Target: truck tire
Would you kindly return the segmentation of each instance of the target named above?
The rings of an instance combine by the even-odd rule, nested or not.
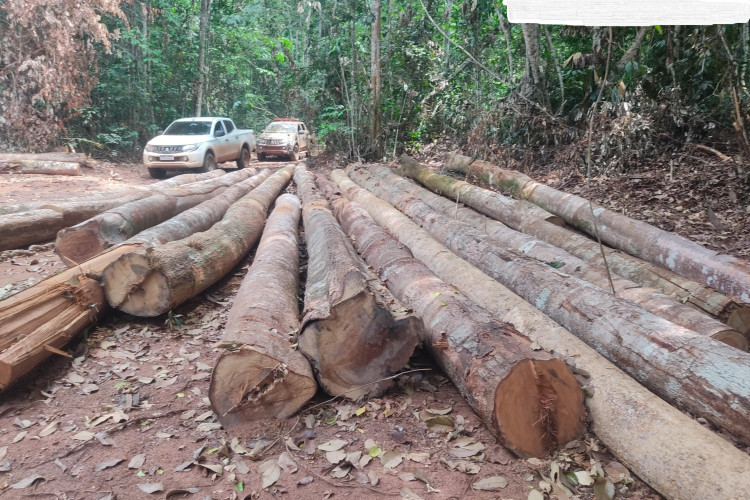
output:
[[[299,149],[297,144],[295,144],[295,145],[292,152],[289,155],[289,160],[292,161],[296,161],[298,158]]]
[[[215,157],[213,152],[208,151],[204,158],[203,166],[198,170],[201,172],[209,172],[215,170],[217,165]]]
[[[166,177],[166,173],[167,173],[165,169],[155,168],[148,168],[149,175],[153,178],[158,179],[162,179]]]
[[[247,146],[243,146],[241,151],[240,156],[236,161],[238,169],[242,169],[250,165],[251,159],[251,155],[250,151]]]

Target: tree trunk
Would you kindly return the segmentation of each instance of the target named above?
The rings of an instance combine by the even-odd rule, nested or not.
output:
[[[335,214],[369,265],[382,277],[393,294],[422,317],[425,325],[425,344],[437,362],[482,419],[506,447],[523,456],[542,456],[561,445],[579,436],[584,431],[582,393],[576,380],[561,360],[553,358],[545,352],[531,350],[529,341],[521,336],[510,325],[496,321],[488,312],[462,296],[456,290],[439,279],[399,243],[394,240],[369,217],[366,211],[340,196],[333,196]]]
[[[350,181],[339,169],[331,174],[347,196],[361,204],[382,227],[386,227],[440,278],[454,285],[470,299],[487,308],[499,320],[510,324],[546,350],[562,356],[580,373],[588,373],[586,404],[589,410],[594,431],[606,446],[635,473],[665,497],[689,500],[702,500],[708,498],[745,498],[750,490],[750,478],[740,473],[750,467],[750,457],[653,394],[566,330],[509,290],[445,248],[406,216],[384,201],[377,198]],[[709,469],[722,475],[711,481],[705,481],[704,471]]]
[[[750,429],[747,425],[747,416],[750,412],[750,354],[693,333],[645,310],[624,299],[605,293],[601,289],[574,277],[557,272],[549,266],[517,255],[496,246],[483,243],[474,229],[436,213],[424,203],[413,197],[403,195],[389,186],[372,182],[363,169],[351,172],[354,180],[396,206],[456,253],[502,283],[590,345],[647,387],[675,405],[685,408],[727,430],[750,444]]]
[[[375,293],[372,284],[374,280],[364,271],[365,267],[328,207],[328,203],[318,192],[311,174],[300,164],[295,171],[295,181],[303,206],[303,218],[308,258],[307,278],[302,326],[298,343],[301,351],[310,359],[320,384],[330,395],[343,396],[355,400],[380,394],[392,384],[390,377],[406,365],[419,341],[420,320],[400,309],[400,304],[389,304]]]
[[[522,80],[521,92],[525,94],[533,101],[549,109],[549,97],[547,93],[546,79],[541,56],[540,43],[541,38],[540,33],[540,24],[523,23],[522,26],[525,46],[526,64],[526,71]]]
[[[406,180],[393,174],[388,168],[376,168],[371,171],[374,178],[419,198],[434,209],[451,218],[465,222],[477,230],[487,234],[489,239],[500,243],[503,248],[526,255],[538,261],[552,266],[559,271],[589,282],[604,290],[611,291],[613,286],[616,295],[628,299],[653,313],[704,336],[708,336],[744,351],[748,351],[748,341],[745,335],[695,309],[669,297],[655,288],[643,288],[636,283],[606,271],[603,267],[586,262],[555,246],[523,233],[515,231],[500,223],[469,209],[458,211],[455,203],[414,185]],[[414,171],[420,169],[419,165],[413,160],[402,157],[404,171]],[[481,233],[477,233],[477,237],[492,245]]]
[[[372,10],[373,20],[371,26],[371,76],[370,80],[371,94],[370,144],[372,158],[377,161],[383,158],[384,154],[383,139],[381,131],[381,113],[382,91],[381,66],[380,55],[381,25],[382,11],[381,0],[372,0]]]
[[[635,60],[639,52],[642,43],[646,35],[651,30],[651,26],[644,26],[639,28],[633,41],[626,52],[623,55],[617,64],[618,70],[622,71],[628,62]]]
[[[27,204],[0,206],[0,245],[0,250],[13,249],[36,243],[46,242],[54,239],[58,232],[62,229],[79,223],[109,209],[149,196],[160,190],[221,176],[225,173],[222,169],[204,174],[191,174],[179,176],[141,188],[116,191],[103,196],[96,194],[88,196],[53,202],[39,202]]]
[[[93,323],[107,308],[100,286],[87,276],[95,276],[117,257],[132,250],[131,246],[123,245],[78,267],[66,270],[0,302],[0,356],[0,389],[5,389],[54,352],[45,345],[57,350],[85,327]]]
[[[80,163],[43,160],[14,160],[4,163],[0,162],[0,173],[37,174],[55,175],[76,176],[80,174]]]
[[[498,168],[497,184],[522,198],[526,199],[561,217],[568,223],[590,235],[594,235],[594,223],[603,242],[688,278],[699,282],[745,303],[750,302],[750,263],[705,248],[687,239],[609,210],[581,197],[565,193],[535,181],[522,173]]]
[[[106,298],[110,305],[130,314],[150,317],[162,314],[206,289],[226,274],[245,256],[261,235],[269,207],[291,179],[292,169],[291,165],[276,172],[258,187],[231,206],[222,219],[209,230],[168,244],[124,255],[105,269],[103,277]]]
[[[196,118],[202,116],[202,112],[204,93],[206,87],[208,72],[206,66],[206,61],[207,43],[210,19],[210,11],[212,0],[201,0],[199,32],[199,47],[198,80],[196,92],[195,113]]]
[[[172,189],[113,208],[73,227],[65,228],[58,233],[55,245],[57,253],[66,265],[72,266],[89,259],[110,247],[126,240],[143,230],[158,224],[223,192],[237,182],[245,180],[255,172],[251,169],[242,169],[217,178]]]
[[[440,194],[456,199],[489,216],[501,221],[510,227],[536,237],[563,249],[584,260],[603,265],[600,247],[596,242],[571,231],[551,227],[538,219],[522,211],[513,210],[512,205],[519,202],[494,192],[482,189],[467,183],[433,173],[425,169],[407,168],[407,174],[430,189]],[[612,271],[645,286],[652,286],[681,301],[705,311],[723,320],[729,321],[736,312],[744,309],[736,301],[705,286],[626,254],[605,247],[607,265]],[[450,159],[447,164],[464,172],[470,171],[463,167],[470,158],[457,156]],[[481,175],[492,180],[491,185],[498,186],[498,168]],[[486,170],[487,163],[479,161],[477,166],[471,168],[473,173]],[[740,330],[747,335],[748,331]]]
[[[252,264],[237,293],[227,319],[222,340],[219,345],[228,351],[220,356],[213,369],[209,393],[212,408],[225,428],[242,422],[273,417],[284,418],[291,416],[316,394],[317,386],[309,362],[300,352],[291,348],[290,342],[295,341],[300,326],[297,299],[299,267],[299,252],[298,229],[300,214],[300,202],[295,195],[285,194],[280,196],[268,220]]]

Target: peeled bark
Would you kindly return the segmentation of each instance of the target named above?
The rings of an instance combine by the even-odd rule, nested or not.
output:
[[[604,265],[599,245],[591,239],[571,231],[551,226],[543,221],[521,210],[517,211],[511,208],[516,201],[494,192],[448,177],[439,175],[421,167],[409,157],[402,157],[403,172],[436,193],[458,200],[476,210],[500,221],[512,228],[554,245],[586,261],[599,265]],[[727,320],[740,305],[730,298],[710,288],[631,256],[605,247],[606,262],[611,271],[644,286],[651,286],[684,303],[691,305],[723,320]],[[739,330],[746,334],[749,330]]]
[[[510,324],[546,350],[561,356],[580,373],[588,373],[586,405],[589,410],[594,431],[603,443],[636,474],[665,497],[689,500],[703,500],[707,498],[744,498],[750,496],[750,477],[742,473],[750,467],[750,457],[653,394],[566,330],[509,290],[445,248],[406,216],[350,181],[341,171],[333,171],[332,176],[349,198],[360,203],[381,226],[386,228],[442,279],[455,286],[470,299],[486,308],[499,320]],[[716,473],[710,482],[704,479],[706,469]]]
[[[493,165],[474,162],[468,167],[470,172],[477,168],[482,171],[495,170],[496,184],[524,199],[528,200],[561,217],[568,223],[593,236],[597,231],[602,242],[688,278],[699,282],[745,303],[750,302],[750,263],[737,258],[710,250],[688,239],[614,212],[581,197],[565,193],[535,181],[522,173],[497,168]]]
[[[227,319],[223,337],[219,345],[229,351],[221,355],[214,366],[209,391],[211,406],[225,428],[239,423],[271,417],[285,418],[294,414],[316,394],[317,386],[309,362],[300,351],[292,349],[291,344],[296,338],[300,327],[297,300],[299,265],[298,227],[300,215],[300,202],[295,195],[285,194],[280,196],[268,220],[252,264],[237,293]]]
[[[14,160],[6,162],[0,161],[0,173],[37,174],[54,175],[77,176],[80,174],[80,163],[45,160]]]
[[[513,230],[504,225],[470,209],[457,210],[457,204],[430,192],[392,173],[390,169],[382,167],[374,167],[369,170],[373,178],[386,183],[401,191],[417,197],[444,215],[468,224],[477,230],[487,234],[487,238],[476,232],[477,237],[489,243],[498,242],[505,249],[517,252],[549,265],[562,272],[589,282],[608,292],[614,287],[615,295],[625,298],[641,306],[651,312],[702,335],[708,336],[744,351],[748,351],[748,342],[745,336],[731,327],[663,294],[659,290],[642,287],[613,273],[609,277],[605,268],[590,264],[548,243],[538,240],[531,236]]]
[[[392,238],[371,219],[365,210],[340,196],[331,196],[337,217],[369,265],[376,270],[393,294],[423,318],[425,326],[425,343],[434,358],[474,409],[505,446],[523,456],[540,456],[577,437],[584,431],[582,393],[575,378],[561,360],[553,358],[545,352],[531,350],[529,341],[521,336],[510,325],[496,321],[488,312],[462,296],[453,288],[435,276],[405,248]]]
[[[577,278],[559,272],[548,266],[481,241],[481,233],[459,222],[438,214],[423,202],[370,180],[361,169],[351,174],[355,180],[396,206],[456,253],[522,297],[583,340],[647,387],[673,404],[684,408],[715,423],[750,444],[750,429],[747,425],[747,416],[750,412],[750,355],[678,326],[635,305],[629,301],[603,292],[598,288]]]
[[[75,226],[64,229],[58,233],[55,245],[57,253],[66,265],[71,266],[89,259],[110,247],[122,242],[142,231],[164,221],[221,193],[234,184],[251,176],[255,172],[251,170],[239,170],[217,178],[170,189],[111,209]]]
[[[53,240],[59,230],[74,225],[112,208],[149,196],[162,189],[166,189],[189,183],[210,179],[224,175],[224,171],[216,170],[206,174],[189,174],[179,176],[143,187],[114,192],[105,196],[94,195],[53,202],[40,202],[16,205],[0,206],[0,214],[4,214],[0,219],[0,250],[14,249],[29,245]]]
[[[310,359],[320,384],[330,395],[343,396],[355,400],[380,394],[392,384],[390,377],[406,365],[419,341],[419,333],[422,327],[419,319],[407,313],[397,304],[390,304],[375,293],[372,279],[330,210],[327,201],[319,194],[312,176],[301,164],[295,170],[295,181],[303,206],[303,217],[308,258],[307,278],[302,326],[298,343],[300,351]]]
[[[258,187],[231,206],[222,219],[207,231],[194,234],[187,238],[125,255],[106,268],[102,276],[106,298],[110,305],[130,314],[138,316],[159,316],[206,289],[230,271],[249,251],[261,235],[269,207],[291,179],[293,166],[287,166],[272,175]]]

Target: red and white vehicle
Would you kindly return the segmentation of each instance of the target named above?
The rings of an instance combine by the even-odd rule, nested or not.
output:
[[[305,124],[296,118],[275,118],[266,128],[262,134],[257,138],[257,156],[259,160],[263,161],[269,156],[285,156],[290,160],[294,161],[305,155],[309,155],[309,147],[310,145],[309,132]]]

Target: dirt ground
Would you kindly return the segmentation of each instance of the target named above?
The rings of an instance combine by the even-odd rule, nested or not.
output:
[[[584,479],[596,473],[615,484],[616,498],[651,499],[661,498],[624,467],[590,434],[543,460],[516,458],[496,442],[454,387],[426,358],[418,355],[385,396],[360,404],[319,394],[299,415],[284,421],[263,421],[223,430],[209,408],[207,394],[212,367],[219,353],[214,344],[219,340],[232,300],[251,261],[250,255],[225,278],[205,292],[162,317],[145,320],[114,311],[66,348],[71,358],[56,355],[0,396],[0,498],[106,499],[175,498],[245,499],[306,498],[542,499],[541,492],[548,491],[552,467]],[[638,178],[597,179],[586,185],[563,171],[546,179],[576,193],[593,193],[593,198],[737,256],[748,256],[746,193],[735,193],[736,204],[714,198],[712,210],[726,228],[722,231],[696,215],[706,197],[692,188],[707,184],[694,180],[666,183],[663,172],[647,172]],[[142,165],[95,163],[79,177],[15,175],[0,177],[0,204],[58,198],[152,182]],[[50,245],[40,245],[27,252],[0,254],[0,299],[64,269]],[[572,498],[594,498],[594,488],[570,480]],[[440,414],[449,418],[454,431],[428,425],[427,420]],[[726,179],[726,173],[716,172],[717,180]]]

